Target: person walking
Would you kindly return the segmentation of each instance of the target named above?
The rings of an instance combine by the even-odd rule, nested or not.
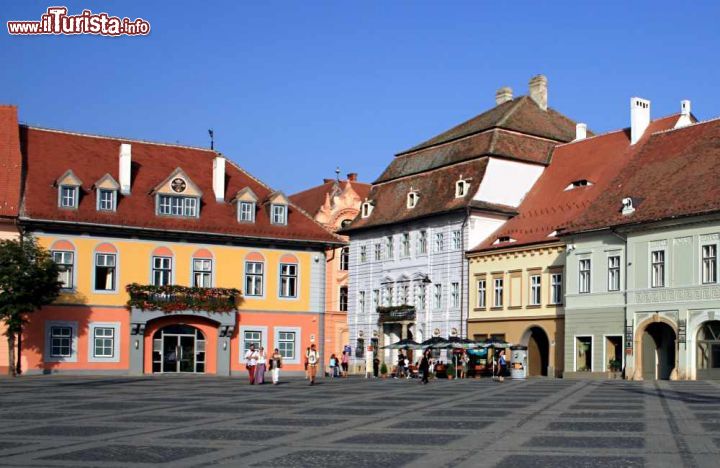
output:
[[[349,376],[348,370],[349,368],[349,352],[344,350],[341,358],[342,376],[346,378]]]
[[[307,347],[306,350],[304,362],[305,378],[307,381],[309,378],[309,373],[308,356],[310,351],[310,347]]]
[[[316,349],[316,345],[313,343],[307,352],[306,356],[308,367],[310,383],[311,386],[314,385],[317,371],[319,358],[319,354]]]
[[[501,350],[499,353],[498,362],[498,380],[503,383],[506,370],[507,364],[505,356],[505,350]]]
[[[333,353],[330,358],[329,364],[330,370],[330,377],[334,379],[336,377],[338,361],[335,354]]]
[[[426,385],[429,381],[430,361],[430,350],[426,349],[424,352],[419,365],[419,371],[421,374],[422,379],[421,382]]]
[[[257,362],[258,358],[258,354],[255,349],[255,345],[251,344],[249,348],[245,354],[246,368],[248,372],[249,376],[249,382],[252,386],[255,382],[255,375]]]
[[[403,376],[404,363],[405,357],[401,351],[398,354],[398,359],[397,363],[395,377],[393,378],[399,379],[397,378],[402,378]]]
[[[262,345],[259,349],[257,362],[256,367],[255,384],[264,384],[264,376],[266,368],[267,356],[265,351]]]
[[[279,352],[278,348],[275,348],[273,353],[270,359],[270,366],[272,377],[273,386],[279,384],[279,373],[282,366],[282,356]]]
[[[374,378],[378,378],[379,374],[380,361],[378,357],[374,357],[373,362],[373,376]]]

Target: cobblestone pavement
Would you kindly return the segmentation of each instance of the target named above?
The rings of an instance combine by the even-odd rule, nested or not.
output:
[[[312,388],[302,379],[292,379],[281,385],[250,386],[242,379],[203,377],[70,377],[48,376],[0,380],[0,466],[121,466],[163,463],[174,467],[219,465],[224,466],[341,467],[438,466],[565,467],[718,466],[720,450],[720,382],[589,382],[558,380],[540,380],[493,382],[489,380],[435,381],[424,387],[414,380],[325,379]]]

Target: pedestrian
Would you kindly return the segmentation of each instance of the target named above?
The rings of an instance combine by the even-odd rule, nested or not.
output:
[[[507,364],[505,356],[505,352],[506,351],[502,350],[499,352],[498,363],[498,380],[503,383],[506,370]]]
[[[318,352],[316,349],[316,345],[313,343],[307,352],[306,356],[308,367],[310,383],[311,386],[314,385],[317,371],[319,357]]]
[[[279,373],[282,366],[282,356],[279,352],[278,348],[275,348],[273,353],[270,359],[270,366],[272,375],[272,379],[273,385],[277,385],[279,382]]]
[[[341,359],[341,364],[343,377],[347,378],[349,374],[348,372],[349,366],[349,352],[344,350]]]
[[[421,382],[426,385],[429,381],[428,377],[430,370],[430,350],[426,349],[420,361],[419,367],[419,371],[421,374],[422,379]]]
[[[306,350],[304,362],[305,378],[307,381],[309,378],[309,373],[308,356],[310,351],[310,347],[307,347]]]
[[[398,354],[398,358],[395,375],[394,379],[395,378],[402,378],[403,376],[404,363],[405,357],[401,351]]]
[[[468,378],[468,370],[469,358],[466,352],[463,352],[462,356],[461,357],[461,373],[460,378],[464,378],[462,379]]]
[[[264,384],[264,376],[266,368],[267,355],[263,347],[260,345],[256,367],[255,384]]]
[[[410,367],[410,361],[407,355],[404,357],[403,364],[403,371],[406,377],[406,379],[410,379],[411,378]]]
[[[245,354],[246,368],[248,372],[249,376],[249,382],[252,386],[255,382],[255,376],[258,354],[255,349],[255,345],[251,344],[249,348]]]
[[[380,361],[378,357],[375,357],[373,360],[373,377],[376,378],[380,375],[379,374]]]
[[[335,378],[337,369],[338,361],[335,354],[333,353],[330,358],[329,364],[330,368],[330,376],[331,378]]]

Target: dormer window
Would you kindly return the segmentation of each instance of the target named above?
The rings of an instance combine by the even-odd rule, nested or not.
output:
[[[184,172],[181,168],[176,168],[164,181],[154,188],[152,194],[156,196],[156,213],[161,216],[168,216],[188,218],[198,218],[200,214],[200,201],[202,196],[202,192]]]
[[[467,180],[463,180],[461,179],[456,182],[455,192],[455,196],[456,198],[460,198],[466,196],[469,190],[469,186],[470,186],[469,182]]]
[[[54,182],[58,188],[58,205],[60,208],[71,209],[77,209],[79,204],[80,186],[81,188],[82,183],[78,177],[74,174],[72,170],[69,170]]]
[[[365,218],[369,217],[372,212],[373,208],[372,202],[366,201],[362,204],[361,209],[361,218]]]
[[[106,174],[92,186],[96,192],[96,210],[101,211],[112,212],[116,211],[117,205],[117,194],[120,188],[119,184],[115,180],[110,174]]]
[[[496,240],[493,244],[493,245],[497,245],[503,243],[510,243],[517,242],[517,240],[512,238],[509,236],[501,236],[496,239]]]
[[[568,191],[577,188],[582,187],[591,186],[594,184],[593,183],[586,179],[580,179],[574,181],[563,190]]]
[[[630,197],[625,197],[627,198],[623,198],[622,203],[622,211],[621,211],[623,215],[629,215],[633,213],[634,213],[635,209],[633,199]]]
[[[199,213],[198,206],[198,199],[195,197],[190,197],[167,195],[158,195],[158,215],[185,217],[198,217]]]
[[[256,206],[254,202],[246,201],[242,201],[238,203],[238,221],[243,222],[247,222],[251,223],[255,221],[255,214]]]
[[[287,225],[287,205],[279,204],[271,204],[271,220],[272,224],[281,225]]]
[[[419,196],[418,192],[414,191],[410,191],[407,195],[407,203],[406,205],[408,209],[410,209],[414,208],[417,204],[419,197]]]

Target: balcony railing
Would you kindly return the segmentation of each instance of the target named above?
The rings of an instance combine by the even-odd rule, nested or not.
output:
[[[377,307],[377,311],[379,315],[378,321],[381,323],[385,322],[406,321],[410,321],[415,320],[416,314],[416,310],[414,306],[406,305],[399,306]]]
[[[146,310],[161,310],[167,312],[175,312],[187,310],[214,312],[228,312],[235,311],[237,307],[237,302],[241,296],[240,290],[232,288],[201,288],[172,285],[164,286],[142,285],[135,283],[127,285],[126,290],[129,294],[128,307]]]

